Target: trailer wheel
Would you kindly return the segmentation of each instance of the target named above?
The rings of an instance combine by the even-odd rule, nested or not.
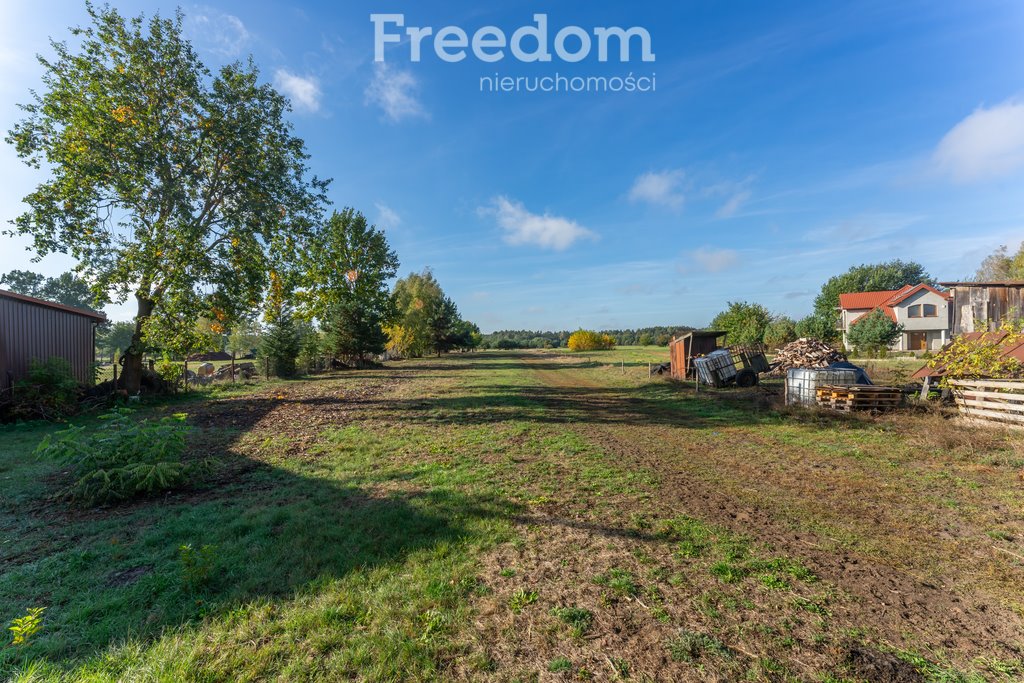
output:
[[[738,372],[735,379],[736,384],[738,387],[747,388],[752,387],[758,384],[759,380],[758,374],[752,370],[748,369],[745,369]]]

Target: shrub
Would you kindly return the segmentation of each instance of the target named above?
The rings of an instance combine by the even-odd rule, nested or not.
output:
[[[184,373],[184,366],[171,360],[166,354],[161,361],[156,364],[155,368],[158,375],[169,385],[176,388],[179,384]]]
[[[827,317],[812,314],[802,319],[796,323],[796,333],[798,338],[810,338],[828,342],[835,338],[836,334],[834,321]]]
[[[767,327],[764,334],[764,342],[767,347],[771,349],[777,349],[797,339],[797,323],[790,318],[781,316],[774,319]]]
[[[847,334],[848,343],[859,352],[878,353],[888,350],[899,338],[903,331],[903,326],[898,324],[891,319],[879,308],[856,320],[850,327]]]
[[[81,386],[73,376],[69,362],[63,358],[52,357],[44,361],[31,360],[27,378],[15,382],[13,390],[11,411],[14,416],[24,418],[58,419],[74,414],[77,410]]]
[[[188,591],[195,592],[209,583],[213,571],[216,551],[216,546],[210,545],[204,545],[197,549],[191,544],[184,544],[178,547],[182,582]]]
[[[13,638],[11,644],[16,646],[27,644],[30,639],[42,629],[42,614],[46,609],[42,607],[29,608],[24,616],[13,619],[8,629],[12,634]]]
[[[1024,377],[1024,365],[1018,359],[1005,354],[1005,350],[1024,342],[1024,334],[1012,325],[1003,325],[999,330],[1008,334],[998,343],[994,343],[991,337],[984,336],[980,338],[969,340],[962,336],[956,337],[950,345],[936,353],[928,365],[931,369],[943,369],[942,385],[947,386],[948,381],[954,379],[982,379],[986,378],[1005,379],[1018,379]]]
[[[598,333],[594,331],[581,329],[571,334],[568,340],[567,345],[570,350],[576,352],[582,351],[605,350],[613,349],[615,345],[615,340],[610,335]]]
[[[177,487],[183,484],[194,474],[209,467],[207,462],[184,462],[183,457],[188,428],[184,423],[185,414],[153,420],[134,420],[131,410],[122,408],[102,416],[102,425],[89,434],[84,426],[74,426],[45,437],[36,449],[37,455],[56,459],[71,466],[73,481],[61,494],[75,502],[90,505],[121,501]]]

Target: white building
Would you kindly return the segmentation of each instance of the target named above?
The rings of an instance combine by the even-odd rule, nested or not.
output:
[[[840,326],[842,330],[844,346],[849,347],[847,334],[852,324],[861,317],[875,310],[879,309],[895,322],[903,326],[904,332],[891,348],[895,351],[922,351],[939,349],[950,339],[951,319],[950,295],[925,284],[905,286],[897,290],[840,294]]]

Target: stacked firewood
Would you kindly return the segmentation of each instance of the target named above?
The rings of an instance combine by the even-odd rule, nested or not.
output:
[[[774,354],[772,376],[784,376],[790,368],[820,368],[827,367],[833,363],[847,360],[846,356],[829,345],[821,341],[809,338],[800,338],[782,347]]]

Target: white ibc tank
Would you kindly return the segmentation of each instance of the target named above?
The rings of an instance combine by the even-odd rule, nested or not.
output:
[[[806,368],[793,368],[788,371],[786,383],[786,405],[794,404],[811,406],[816,405],[816,391],[819,386],[830,385],[856,385],[856,372],[850,369]]]

